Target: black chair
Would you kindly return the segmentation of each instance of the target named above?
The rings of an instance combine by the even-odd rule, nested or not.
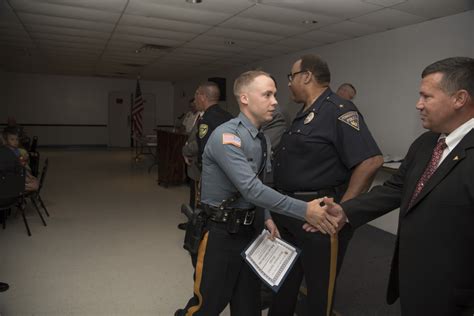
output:
[[[25,175],[23,171],[18,173],[13,174],[4,174],[0,175],[0,211],[2,215],[3,230],[6,226],[6,215],[12,208],[16,207],[21,209],[23,217],[24,222],[29,236],[32,236],[24,213],[24,208],[22,205],[24,189],[25,189]]]
[[[38,177],[39,172],[40,154],[41,153],[34,151],[36,152],[29,152],[29,165],[31,170],[31,174],[36,177]]]
[[[35,200],[38,200],[41,206],[44,210],[47,216],[50,217],[49,213],[40,195],[42,187],[43,187],[46,176],[48,169],[49,163],[49,159],[47,158],[44,163],[39,182],[39,187],[37,191],[29,193],[30,200],[31,200],[33,204],[40,214],[40,215],[42,219],[42,216],[37,205]],[[46,224],[43,219],[43,223],[46,227]]]
[[[36,152],[37,150],[38,142],[38,138],[37,136],[33,136],[33,141],[32,139],[31,145],[29,149],[30,152]]]

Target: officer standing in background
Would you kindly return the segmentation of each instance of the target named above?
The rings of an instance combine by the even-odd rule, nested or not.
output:
[[[202,156],[209,137],[216,128],[223,123],[231,119],[232,115],[228,112],[222,109],[218,104],[220,96],[220,91],[218,85],[213,82],[204,82],[199,85],[195,92],[194,99],[194,103],[197,111],[201,113],[191,133],[194,133],[196,144],[191,147],[192,151],[197,150],[196,155],[197,161],[193,162],[197,167],[197,171],[200,175],[202,167]],[[194,208],[199,205],[200,189],[200,181],[196,181],[195,186],[194,205],[189,205]],[[188,302],[184,310],[180,310],[176,311],[175,315],[184,314],[180,311],[188,310],[187,309],[198,301],[198,298],[195,294]],[[193,267],[196,267],[197,257],[195,254],[191,254],[191,260]],[[182,223],[178,225],[178,229],[186,229],[186,223]]]
[[[322,199],[312,201],[308,203],[285,196],[262,184],[259,177],[269,162],[268,151],[269,145],[265,136],[258,130],[263,124],[271,120],[277,103],[275,97],[276,89],[273,81],[267,73],[260,71],[249,71],[239,75],[234,84],[234,94],[238,101],[241,112],[238,117],[218,127],[209,138],[203,157],[201,205],[209,218],[204,236],[200,243],[195,276],[194,292],[199,301],[183,310],[176,311],[176,316],[218,316],[230,302],[231,316],[260,316],[260,281],[241,257],[241,253],[244,249],[259,232],[253,226],[255,212],[264,212],[256,207],[272,209],[276,212],[293,216],[334,233],[334,219],[320,210],[319,203]],[[274,236],[277,228],[270,218],[264,222]]]
[[[193,122],[190,130],[188,135],[188,139],[182,149],[182,153],[184,160],[186,164],[186,172],[189,179],[190,194],[190,198],[189,203],[190,207],[194,209],[197,205],[199,190],[199,182],[201,174],[199,165],[198,164],[198,155],[199,151],[197,141],[198,121],[202,113],[202,112],[196,110],[196,116]],[[185,230],[187,223],[180,223],[178,226],[179,229]],[[190,101],[190,108],[196,108],[193,97]]]
[[[336,92],[337,95],[344,99],[351,101],[354,99],[357,93],[356,89],[355,88],[352,84],[348,83],[344,83],[340,85]]]
[[[330,75],[328,64],[317,55],[305,55],[295,62],[288,77],[290,88],[294,102],[305,104],[283,136],[274,161],[274,185],[281,193],[306,201],[325,196],[333,197],[337,201],[343,201],[354,197],[368,189],[375,174],[383,162],[380,150],[371,135],[362,117],[353,103],[339,97],[329,89]],[[312,233],[301,230],[304,222],[295,218],[271,212],[282,238],[302,249],[302,253],[274,299],[269,311],[269,316],[283,315],[288,316],[293,315],[302,278],[306,278],[307,294],[306,315],[316,316],[331,315],[336,274],[340,268],[348,243],[352,235],[351,225],[345,225],[338,235],[329,235],[318,232]],[[320,225],[316,225],[317,229],[323,230]]]
[[[218,104],[220,96],[220,91],[218,85],[213,82],[204,82],[198,86],[194,96],[194,100],[197,111],[203,112],[198,122],[197,142],[198,146],[198,161],[200,166],[202,162],[202,155],[207,141],[213,130],[223,123],[231,119],[232,115],[228,112],[222,109]]]

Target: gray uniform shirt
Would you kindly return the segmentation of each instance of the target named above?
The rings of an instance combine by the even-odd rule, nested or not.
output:
[[[204,150],[203,159],[201,202],[206,204],[217,207],[226,199],[232,196],[239,190],[243,196],[230,206],[246,209],[256,206],[269,209],[275,212],[305,220],[307,206],[306,202],[288,197],[264,185],[257,175],[261,165],[262,153],[260,140],[257,138],[258,130],[242,112],[239,116],[219,126],[211,135]],[[268,142],[268,148],[272,147]]]

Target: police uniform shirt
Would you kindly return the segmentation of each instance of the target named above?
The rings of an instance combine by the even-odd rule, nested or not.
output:
[[[308,110],[298,112],[290,127],[284,134],[274,162],[274,181],[277,188],[290,192],[307,191],[314,191],[333,188],[349,181],[353,167],[373,156],[382,154],[366,125],[362,116],[353,103],[341,98],[327,88]]]
[[[240,113],[238,117],[227,122],[218,127],[211,135],[204,151],[203,161],[201,201],[206,204],[217,207],[225,200],[232,196],[239,190],[242,196],[229,207],[248,209],[257,206],[270,209],[278,213],[295,217],[304,220],[307,206],[305,202],[288,197],[262,184],[257,175],[261,165],[262,153],[260,140],[257,136],[258,130],[244,114]],[[268,154],[265,162],[269,163]]]
[[[197,140],[199,152],[198,157],[198,161],[201,162],[202,160],[202,155],[204,151],[205,146],[211,133],[220,125],[228,120],[232,119],[232,115],[228,112],[224,110],[217,104],[211,106],[206,110],[198,121]]]

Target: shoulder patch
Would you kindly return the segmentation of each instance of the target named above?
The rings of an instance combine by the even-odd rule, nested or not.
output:
[[[206,136],[206,135],[208,131],[208,129],[209,129],[207,124],[200,124],[199,127],[199,138],[201,138],[201,139]]]
[[[339,120],[347,124],[353,128],[359,131],[360,130],[359,121],[359,116],[357,111],[350,111],[338,117]]]
[[[241,139],[237,136],[231,133],[223,133],[222,138],[222,143],[225,145],[230,144],[228,145],[233,145],[240,148],[241,146]]]

